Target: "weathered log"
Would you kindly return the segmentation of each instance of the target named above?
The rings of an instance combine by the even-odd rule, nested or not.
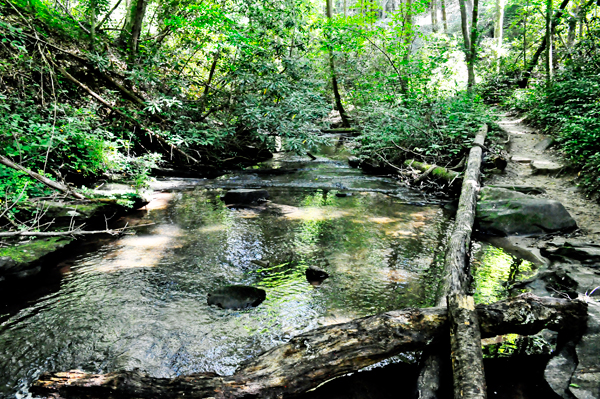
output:
[[[44,374],[33,385],[32,392],[37,395],[56,398],[165,398],[231,398],[252,397],[269,398],[292,397],[315,387],[335,377],[357,370],[404,351],[412,351],[424,349],[434,337],[448,334],[448,315],[445,307],[422,309],[406,309],[363,318],[346,323],[322,327],[294,337],[287,343],[267,351],[245,364],[233,376],[219,376],[211,373],[197,374],[172,379],[149,377],[137,371],[123,371],[100,375],[88,374],[78,371]],[[571,331],[584,326],[588,306],[583,302],[552,298],[538,298],[532,295],[524,295],[489,305],[480,305],[476,309],[481,325],[482,337],[489,337],[510,333],[525,335],[534,334],[545,328],[560,331]]]
[[[446,180],[450,182],[460,177],[460,173],[453,171],[443,167],[429,164],[417,161],[413,159],[409,159],[404,161],[404,165],[415,168],[423,172],[442,179]]]
[[[482,156],[482,149],[487,132],[487,125],[483,125],[475,138],[474,145],[470,151],[464,178],[453,232],[448,243],[445,261],[445,268],[447,275],[444,288],[447,304],[450,323],[450,341],[454,386],[454,398],[486,399],[486,391],[481,344],[481,335],[473,297],[470,293],[471,276],[468,258],[471,234],[474,222]]]
[[[21,171],[25,173],[34,179],[46,185],[51,188],[72,196],[78,199],[85,199],[86,197],[81,194],[74,191],[63,185],[37,173],[30,170],[17,163],[13,162],[5,156],[0,155],[0,164],[2,164],[13,169]]]

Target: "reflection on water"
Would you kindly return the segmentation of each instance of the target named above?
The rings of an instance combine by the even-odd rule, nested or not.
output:
[[[532,277],[536,270],[535,265],[529,261],[513,256],[503,249],[491,245],[486,243],[473,243],[473,254],[472,263],[475,290],[474,298],[477,303],[489,304],[509,297],[509,287],[517,281],[526,279]]]
[[[25,394],[30,383],[42,372],[74,369],[102,373],[120,369],[138,368],[154,376],[167,377],[206,371],[229,374],[243,361],[308,329],[408,306],[430,306],[435,303],[440,267],[434,260],[439,260],[448,223],[438,206],[418,207],[401,204],[398,200],[375,192],[357,192],[347,197],[337,197],[335,190],[300,187],[270,187],[271,204],[229,210],[220,199],[224,189],[198,188],[161,197],[159,206],[149,206],[142,222],[156,224],[138,229],[136,233],[109,242],[98,250],[75,259],[66,273],[57,292],[40,299],[0,325],[0,393],[7,397]],[[225,310],[207,306],[207,293],[227,284],[251,285],[266,290],[267,299],[257,309]],[[312,264],[325,270],[332,276],[319,285],[312,285],[306,281],[305,270]]]

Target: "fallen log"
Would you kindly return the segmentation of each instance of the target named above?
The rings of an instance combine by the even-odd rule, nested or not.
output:
[[[482,158],[482,150],[487,132],[487,125],[483,125],[476,137],[468,157],[467,166],[463,180],[456,218],[453,231],[448,243],[444,264],[447,275],[444,287],[448,310],[450,326],[450,343],[455,399],[486,399],[486,390],[480,329],[473,296],[470,292],[472,279],[468,257],[475,214],[477,195],[479,191],[479,181]]]
[[[0,164],[2,164],[13,169],[24,172],[25,173],[34,179],[46,185],[51,188],[72,196],[78,199],[86,199],[86,197],[81,194],[76,192],[65,186],[48,178],[30,170],[17,163],[13,162],[5,156],[0,155]]]
[[[412,167],[419,170],[424,173],[443,179],[449,182],[451,182],[460,177],[460,173],[453,171],[443,167],[429,164],[417,161],[413,159],[409,159],[404,161],[404,166]]]
[[[221,376],[211,373],[205,373],[173,378],[154,378],[137,371],[122,371],[100,375],[75,371],[43,374],[32,386],[32,392],[36,395],[57,398],[209,398],[231,398],[252,397],[269,398],[292,397],[307,391],[335,377],[358,370],[404,351],[422,350],[436,337],[448,334],[448,313],[445,307],[421,309],[406,309],[363,318],[346,323],[322,327],[294,337],[287,343],[268,350],[251,361],[242,365],[233,376]],[[584,302],[553,298],[539,298],[532,295],[524,295],[489,305],[476,306],[483,338],[510,333],[532,335],[543,329],[574,333],[585,326],[587,306]]]

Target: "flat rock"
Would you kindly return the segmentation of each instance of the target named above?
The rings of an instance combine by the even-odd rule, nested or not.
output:
[[[257,202],[260,200],[266,200],[269,198],[269,194],[267,190],[261,189],[236,189],[234,190],[230,190],[224,195],[223,200],[226,204],[249,204]]]
[[[543,256],[555,261],[566,261],[572,263],[573,261],[579,263],[593,265],[600,268],[600,244],[592,243],[574,239],[570,239],[562,243],[550,242],[540,249]]]
[[[532,170],[532,174],[540,174],[538,175],[549,174],[557,173],[563,170],[563,165],[553,162],[547,161],[533,161],[530,165]]]
[[[564,231],[571,231],[577,228],[576,222],[560,202],[541,198],[521,198],[494,200],[484,200],[477,203],[476,223],[481,233],[504,236],[509,235],[522,235],[532,236]]]
[[[543,188],[533,186],[523,185],[489,185],[488,187],[496,188],[500,188],[508,190],[515,191],[526,194],[543,194],[547,191]]]
[[[542,140],[534,146],[534,150],[542,152],[547,150],[549,148],[554,144],[554,139],[549,137]]]
[[[214,305],[223,309],[241,309],[258,306],[266,299],[266,291],[255,287],[240,285],[232,285],[230,286],[222,287],[208,294],[207,301],[209,305]]]
[[[74,240],[70,237],[52,237],[50,238],[36,239],[22,244],[0,249],[0,282],[19,280],[35,276],[41,272],[46,263],[51,262],[52,253],[63,248],[68,244]]]
[[[479,201],[490,201],[511,199],[528,198],[536,198],[523,193],[505,188],[499,187],[486,186],[481,189],[479,193]]]
[[[517,156],[513,156],[512,158],[511,156],[511,161],[518,163],[531,163],[532,161],[532,159],[524,157]]]

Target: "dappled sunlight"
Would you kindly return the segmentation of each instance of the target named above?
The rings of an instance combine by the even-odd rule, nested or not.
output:
[[[182,242],[178,240],[182,235],[182,231],[175,225],[161,225],[153,229],[154,235],[129,235],[117,240],[109,245],[110,249],[100,262],[92,265],[85,265],[78,270],[81,271],[92,271],[109,273],[126,269],[145,268],[155,267],[159,264],[168,251],[182,246]]]

